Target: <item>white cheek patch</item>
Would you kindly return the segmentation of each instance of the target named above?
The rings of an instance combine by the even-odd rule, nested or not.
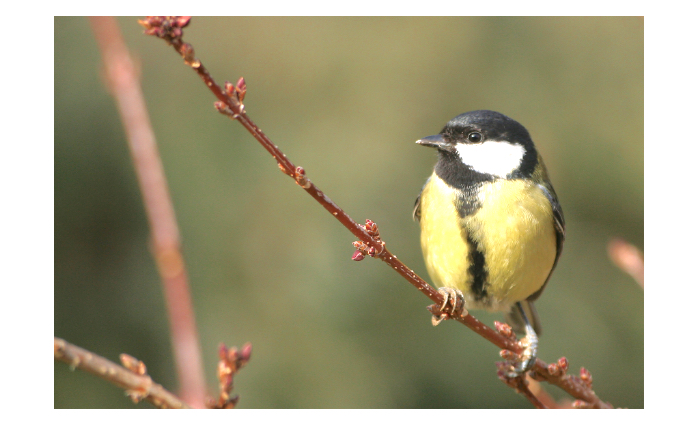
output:
[[[478,144],[473,144],[457,143],[455,148],[462,162],[477,172],[488,174],[503,178],[519,168],[523,157],[526,151],[522,145],[514,144],[502,141],[488,141]]]

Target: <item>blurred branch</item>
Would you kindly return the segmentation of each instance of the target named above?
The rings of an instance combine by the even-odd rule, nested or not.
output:
[[[152,250],[162,280],[169,320],[172,343],[181,397],[193,406],[204,407],[205,385],[199,345],[187,275],[182,254],[178,228],[162,165],[139,82],[139,76],[122,38],[117,22],[114,17],[91,17],[89,21],[102,54],[108,86],[115,99],[124,127],[142,194],[144,205],[151,230]]]
[[[54,337],[54,359],[68,364],[71,370],[78,369],[83,370],[125,389],[128,396],[136,403],[143,398],[159,408],[186,408],[190,407],[160,385],[153,382],[150,376],[146,375],[146,369],[143,363],[130,356],[123,354],[121,358],[126,368],[84,349],[69,343],[60,338]]]
[[[294,165],[287,157],[259,128],[247,115],[244,109],[243,101],[247,91],[245,80],[241,77],[235,85],[226,82],[223,88],[217,84],[196,56],[192,45],[182,41],[183,30],[190,22],[190,17],[169,17],[153,16],[139,22],[145,29],[145,34],[152,35],[164,40],[182,56],[186,64],[196,71],[218,100],[215,104],[217,110],[242,124],[272,156],[277,162],[279,169],[290,177],[347,228],[359,240],[353,243],[357,250],[351,259],[359,261],[366,255],[382,260],[436,304],[428,308],[433,315],[459,321],[506,352],[511,352],[515,355],[521,355],[525,349],[520,342],[487,326],[466,312],[464,308],[456,309],[451,305],[441,308],[445,300],[443,296],[403,263],[385,247],[376,224],[368,219],[364,226],[357,223],[308,179],[304,168]],[[553,379],[545,362],[538,360],[531,373],[560,387],[577,398],[585,397],[590,407],[608,407],[609,405],[600,401],[591,390],[584,385],[574,385],[568,380]],[[545,407],[532,393],[524,381],[507,383],[521,392],[536,406]],[[503,374],[502,367],[498,373]]]
[[[504,379],[503,380],[507,385],[514,389],[520,394],[524,395],[531,404],[535,407],[541,409],[545,409],[549,408],[532,392],[532,390],[529,385],[528,379],[525,374],[520,376]]]
[[[643,255],[640,250],[633,245],[619,238],[613,238],[608,242],[607,249],[609,256],[615,265],[628,274],[643,288],[644,286],[644,260]]]
[[[527,379],[529,389],[533,394],[546,408],[551,409],[563,409],[570,408],[571,404],[569,401],[565,400],[559,402],[555,401],[549,393],[547,393],[538,381],[529,377]]]

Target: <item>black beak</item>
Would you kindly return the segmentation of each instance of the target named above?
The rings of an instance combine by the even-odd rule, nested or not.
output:
[[[423,146],[432,147],[442,150],[452,152],[454,151],[454,145],[446,141],[441,135],[437,134],[438,135],[429,136],[416,141],[416,143]]]

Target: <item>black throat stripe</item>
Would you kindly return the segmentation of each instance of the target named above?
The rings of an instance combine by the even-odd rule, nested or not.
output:
[[[485,254],[479,249],[478,244],[471,236],[468,227],[465,226],[467,240],[469,245],[468,259],[470,264],[468,270],[472,278],[471,291],[476,302],[481,301],[488,297],[486,286],[488,276],[488,272],[485,266]]]
[[[481,206],[478,193],[483,185],[481,184],[472,184],[456,189],[457,193],[455,197],[455,207],[460,217],[465,218],[476,213]]]

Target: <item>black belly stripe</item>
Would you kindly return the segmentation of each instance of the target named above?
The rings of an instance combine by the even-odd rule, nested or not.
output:
[[[486,299],[488,296],[486,286],[488,276],[488,272],[486,268],[485,256],[483,252],[479,249],[478,244],[470,235],[469,229],[466,227],[466,232],[469,249],[468,257],[469,261],[469,273],[472,279],[471,290],[476,301],[480,301]]]

